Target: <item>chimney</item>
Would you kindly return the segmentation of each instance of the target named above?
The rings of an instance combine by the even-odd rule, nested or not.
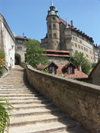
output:
[[[24,32],[23,34],[23,39],[24,37]]]
[[[79,71],[82,71],[81,65],[78,66]]]
[[[73,20],[71,20],[71,25],[73,28]]]

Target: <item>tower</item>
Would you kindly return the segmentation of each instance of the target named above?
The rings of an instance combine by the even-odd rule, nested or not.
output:
[[[46,17],[47,22],[47,26],[48,40],[48,44],[47,49],[58,50],[60,49],[60,34],[59,31],[60,33],[59,26],[59,20],[57,8],[56,10],[55,7],[54,8],[52,0],[51,1],[51,6],[49,8],[47,18]]]

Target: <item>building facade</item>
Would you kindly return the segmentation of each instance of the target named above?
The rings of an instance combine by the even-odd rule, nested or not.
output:
[[[0,50],[1,48],[4,52],[5,54],[5,63],[7,68],[11,67],[14,68],[15,64],[15,40],[14,36],[11,31],[5,19],[1,13],[0,16]]]
[[[21,62],[25,62],[25,53],[26,49],[23,42],[26,40],[28,40],[28,39],[26,36],[25,37],[23,32],[23,37],[19,36],[19,35],[15,37],[16,44],[15,49],[15,64],[20,64]]]
[[[76,51],[81,52],[84,54],[84,58],[85,56],[91,63],[94,62],[95,58],[94,60],[94,44],[93,44],[94,42],[92,38],[87,35],[83,32],[79,30],[73,26],[73,21],[71,21],[71,24],[69,24],[63,20],[64,19],[59,18],[57,9],[54,8],[56,7],[54,7],[52,2],[51,1],[51,5],[48,11],[48,14],[46,19],[47,21],[47,33],[45,38],[41,39],[41,42],[40,47],[44,47],[45,49],[58,50],[69,51],[71,56],[72,55],[76,52]]]

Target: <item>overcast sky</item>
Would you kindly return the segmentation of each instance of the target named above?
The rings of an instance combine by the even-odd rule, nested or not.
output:
[[[25,37],[26,36],[33,39],[33,38],[39,40],[39,41],[43,38],[44,38],[47,32],[46,18],[48,9],[51,4],[51,0],[0,0],[0,12],[5,18],[8,24],[12,31],[13,33],[14,31],[15,36],[20,35],[21,37],[23,33],[25,33]],[[69,23],[70,25],[70,21],[73,20],[74,27],[84,32],[89,36],[93,38],[95,44],[96,44],[100,45],[100,0],[53,0],[53,2],[54,6],[58,9],[58,13],[59,17],[63,19]]]

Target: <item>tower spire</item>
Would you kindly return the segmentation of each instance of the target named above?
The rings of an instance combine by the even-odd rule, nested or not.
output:
[[[69,28],[67,21],[66,22],[66,28]]]
[[[51,0],[51,6],[53,6],[53,1]]]

